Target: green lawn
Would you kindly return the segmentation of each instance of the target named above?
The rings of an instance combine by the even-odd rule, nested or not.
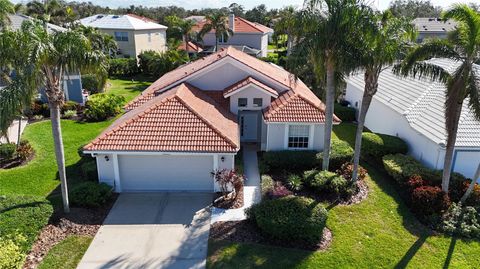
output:
[[[280,248],[253,244],[242,244],[226,242],[210,242],[208,264],[209,268],[366,268],[480,268],[480,245],[478,241],[458,240],[448,237],[431,235],[427,229],[423,227],[409,211],[383,172],[379,169],[365,165],[369,172],[368,184],[371,190],[368,199],[357,205],[347,206],[335,206],[329,210],[329,217],[327,225],[332,231],[334,236],[332,246],[324,252],[314,252]],[[333,128],[336,136],[353,144],[355,126],[348,124],[342,124]]]
[[[151,82],[146,81],[144,78],[136,77],[132,79],[109,79],[107,83],[107,87],[106,92],[120,95],[125,97],[127,102],[131,100],[139,94],[146,88],[151,85]]]
[[[53,247],[48,253],[38,268],[41,269],[74,269],[80,261],[84,253],[89,246],[93,238],[89,236],[70,236],[58,244]]]

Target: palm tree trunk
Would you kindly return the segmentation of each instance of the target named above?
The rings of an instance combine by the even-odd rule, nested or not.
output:
[[[333,61],[330,55],[329,57],[327,52],[327,58],[326,67],[327,71],[326,86],[327,90],[326,95],[325,123],[324,146],[323,155],[322,170],[328,170],[329,166],[329,162],[331,142],[331,138],[333,126],[333,120],[335,92],[335,82],[334,73],[335,73]]]
[[[18,125],[17,140],[17,149],[20,145],[21,129],[22,120],[22,116],[20,114],[18,123],[19,127]]]
[[[293,45],[293,35],[289,34],[287,34],[287,56],[290,56]]]
[[[54,139],[54,143],[56,160],[61,184],[61,190],[64,210],[65,214],[70,212],[67,186],[66,175],[65,162],[63,142],[61,131],[60,118],[60,111],[59,104],[55,102],[55,103],[51,102],[50,105],[51,118],[53,139]]]
[[[465,193],[462,197],[460,201],[463,204],[467,200],[474,188],[477,182],[480,177],[480,162],[478,166],[478,167],[474,176],[472,179],[472,180],[469,187]]]
[[[449,189],[449,184],[453,162],[453,157],[456,139],[457,135],[458,125],[461,113],[462,104],[458,104],[456,109],[455,114],[453,119],[454,121],[451,128],[447,132],[447,140],[445,156],[443,169],[442,182],[442,190],[447,194]]]

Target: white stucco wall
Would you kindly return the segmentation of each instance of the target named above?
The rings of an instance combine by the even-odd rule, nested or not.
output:
[[[108,155],[100,154],[96,156],[97,166],[97,168],[99,180],[100,183],[105,183],[111,186],[114,186],[114,181],[115,177],[114,172],[113,159],[112,155]],[[110,161],[106,161],[105,156],[107,156],[109,160]]]
[[[265,149],[267,151],[289,150],[287,143],[288,139],[288,126],[293,124],[285,123],[267,123],[267,139]],[[324,128],[324,124],[297,124],[300,125],[310,125],[309,143],[309,147],[304,150],[315,150],[319,151],[323,150]]]
[[[258,33],[236,33],[230,37],[227,42],[223,43],[219,42],[219,45],[244,45],[256,49],[261,50],[261,57],[267,57],[268,41],[268,34]],[[216,38],[214,33],[207,33],[203,38],[203,44],[206,46],[215,46],[216,42]]]
[[[230,111],[235,114],[238,114],[238,110],[260,110],[270,105],[271,101],[271,96],[264,91],[252,85],[249,85],[244,89],[234,94],[229,97],[230,101]],[[247,107],[238,107],[238,98],[247,98]],[[262,98],[262,106],[258,107],[254,106],[253,102],[254,98]]]
[[[166,50],[166,29],[153,29],[151,30],[138,30],[134,32],[135,36],[135,50],[137,56],[144,51],[152,50],[160,53]]]
[[[454,162],[453,167],[454,171],[460,173],[469,178],[473,178],[473,177],[480,162],[480,148],[472,149],[465,149],[457,148],[454,154]],[[442,162],[443,165],[443,159]]]

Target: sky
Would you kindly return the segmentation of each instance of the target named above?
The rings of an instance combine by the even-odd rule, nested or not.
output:
[[[127,7],[130,5],[142,5],[151,7],[154,6],[167,6],[174,5],[183,7],[187,9],[199,9],[207,7],[216,8],[227,6],[234,2],[243,5],[246,9],[250,9],[255,6],[262,4],[264,4],[269,8],[280,8],[288,5],[301,6],[305,0],[237,0],[89,0],[97,5],[108,6],[112,8],[121,7]],[[454,3],[462,2],[466,3],[471,1],[465,0],[431,0],[432,4],[444,7],[445,8]],[[389,6],[390,0],[367,0],[365,1],[373,2],[375,6],[382,10],[386,9]],[[24,3],[29,2],[26,0],[11,0],[15,3],[23,2]],[[474,2],[479,0],[470,0]],[[80,2],[84,0],[76,0]]]

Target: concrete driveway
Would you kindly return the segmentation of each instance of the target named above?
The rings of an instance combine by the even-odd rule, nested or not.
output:
[[[103,225],[99,230],[77,268],[85,269],[100,268],[205,268],[210,224],[210,211],[209,206],[212,200],[212,193],[126,193],[121,194],[107,217]]]

